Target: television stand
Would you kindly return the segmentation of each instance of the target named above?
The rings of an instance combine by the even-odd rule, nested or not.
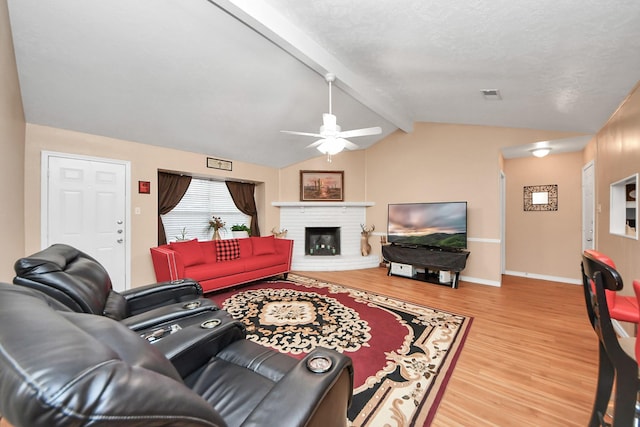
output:
[[[427,282],[449,286],[454,289],[458,287],[459,276],[461,271],[466,267],[466,260],[471,252],[464,250],[454,251],[436,250],[423,247],[405,247],[397,245],[383,245],[382,250],[383,258],[390,262],[388,275],[395,275],[410,278]],[[416,269],[425,271],[417,273]],[[446,280],[440,280],[442,276]]]

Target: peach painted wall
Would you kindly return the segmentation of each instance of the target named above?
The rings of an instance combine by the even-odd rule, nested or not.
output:
[[[0,149],[2,154],[0,158],[0,196],[3,206],[0,210],[0,222],[3,226],[3,241],[6,243],[0,246],[0,282],[11,282],[14,275],[13,265],[15,260],[24,255],[25,241],[24,202],[24,154],[25,122],[11,34],[6,0],[0,0]]]
[[[597,152],[595,164],[596,168],[596,217],[597,223],[596,248],[610,256],[615,262],[625,282],[623,293],[633,295],[633,290],[631,284],[633,279],[640,279],[640,241],[610,234],[609,229],[610,184],[636,173],[640,173],[640,83],[634,89],[596,136]]]
[[[583,160],[582,152],[575,152],[552,155],[542,158],[531,157],[505,160],[506,190],[506,265],[507,274],[576,283],[582,283],[579,267],[581,247],[582,197],[581,187]],[[558,211],[523,211],[523,187],[528,186],[558,184]]]
[[[412,202],[450,201],[462,200],[468,202],[468,247],[471,253],[463,277],[471,281],[493,285],[501,284],[500,258],[501,240],[500,185],[501,147],[526,144],[538,141],[577,135],[572,133],[481,126],[428,123],[416,123],[414,132],[407,134],[399,131],[369,149],[366,154],[367,186],[367,198],[376,202],[376,206],[368,208],[368,219],[383,229],[387,226],[387,203]],[[375,248],[380,251],[379,244]]]
[[[327,158],[318,152],[319,156],[311,159],[280,170],[280,181],[281,185],[280,194],[280,201],[300,201],[300,170],[315,170],[344,171],[344,200],[348,202],[360,202],[365,201],[366,189],[366,176],[365,161],[366,151],[362,150],[355,151],[346,151],[333,157],[331,163],[327,162]]]
[[[379,237],[386,233],[388,203],[464,200],[468,201],[469,217],[469,248],[472,253],[463,276],[476,282],[496,285],[500,284],[500,237],[499,174],[502,163],[500,151],[502,147],[577,135],[572,133],[488,127],[424,123],[417,123],[413,132],[409,134],[398,131],[367,150],[339,153],[330,164],[321,156],[280,170],[280,201],[299,201],[299,171],[304,169],[319,170],[345,170],[345,200],[350,202],[361,201],[375,202],[374,206],[367,208],[367,223],[376,225],[377,230],[371,240],[374,253],[380,254]]]
[[[41,151],[49,151],[129,161],[131,165],[131,267],[131,286],[133,287],[155,282],[155,277],[149,253],[149,248],[157,245],[157,169],[190,173],[195,176],[225,178],[259,183],[256,192],[256,199],[259,211],[259,221],[262,233],[268,235],[271,228],[279,226],[279,218],[277,208],[272,207],[270,202],[278,199],[278,170],[237,161],[233,161],[233,171],[227,172],[206,168],[206,155],[153,146],[43,126],[28,124],[26,138],[25,202],[26,214],[26,253],[31,253],[41,249],[40,232],[41,188]],[[138,180],[151,181],[151,194],[137,194],[137,184]],[[136,208],[140,209],[140,215],[133,214]]]
[[[594,161],[597,155],[597,138],[594,137],[594,138],[590,140],[588,144],[585,147],[582,152],[583,156],[583,162],[585,165],[592,161]]]

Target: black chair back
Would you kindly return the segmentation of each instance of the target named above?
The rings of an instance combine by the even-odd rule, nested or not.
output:
[[[38,290],[65,304],[74,311],[79,312],[102,315],[107,301],[112,289],[112,283],[108,273],[100,263],[89,255],[75,248],[65,244],[55,244],[30,256],[19,259],[14,265],[16,274],[13,283]]]
[[[605,289],[618,292],[623,289],[623,282],[622,278],[615,268],[610,266],[589,252],[583,254],[582,270],[583,276],[583,285],[587,307],[587,311],[593,327],[601,340],[604,339],[610,340],[615,339],[615,344],[612,340],[610,345],[618,346],[617,336],[613,327],[607,306]]]
[[[583,287],[588,316],[599,341],[599,360],[598,381],[594,405],[589,425],[591,427],[604,425],[604,419],[615,379],[616,390],[614,404],[614,416],[613,427],[633,425],[636,398],[640,381],[638,381],[638,365],[634,358],[623,349],[613,326],[609,312],[605,290],[616,291],[623,290],[623,280],[617,270],[597,257],[593,251],[584,251],[582,258]]]

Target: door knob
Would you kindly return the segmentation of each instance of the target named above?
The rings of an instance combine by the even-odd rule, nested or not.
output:
[[[123,239],[121,239],[123,238],[119,239],[118,238],[117,243],[123,243]]]

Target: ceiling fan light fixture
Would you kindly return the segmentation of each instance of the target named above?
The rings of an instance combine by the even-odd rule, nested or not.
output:
[[[329,155],[334,155],[339,153],[344,150],[345,146],[344,140],[340,138],[329,138],[324,140],[317,148],[321,153]]]
[[[551,152],[551,148],[545,147],[541,147],[543,148],[538,148],[530,150],[533,156],[540,158],[544,157],[550,153]]]
[[[322,153],[327,155],[327,161],[331,162],[331,156],[339,153],[345,149],[353,150],[358,148],[358,146],[345,138],[349,138],[373,135],[378,135],[382,133],[382,129],[378,127],[363,128],[344,131],[337,123],[337,118],[332,112],[332,84],[335,80],[335,74],[329,73],[325,76],[329,89],[329,112],[323,114],[323,122],[318,133],[291,131],[282,130],[283,133],[321,138],[308,146],[308,148],[315,147]]]

